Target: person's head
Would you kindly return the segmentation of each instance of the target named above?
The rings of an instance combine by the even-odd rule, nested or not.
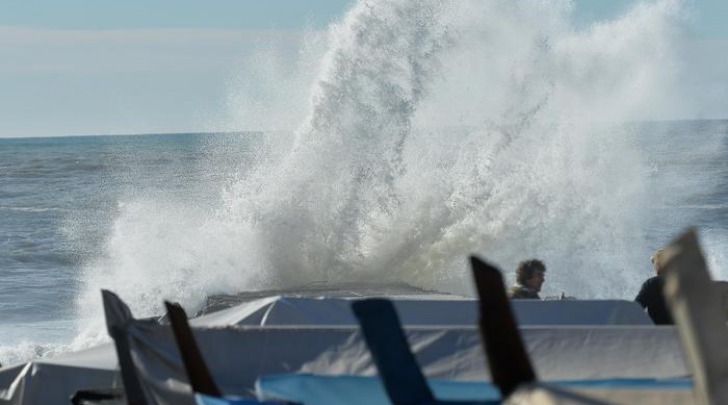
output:
[[[531,259],[520,262],[516,270],[516,281],[520,284],[528,287],[539,293],[545,280],[545,273],[546,269],[544,264],[539,260],[535,259]]]
[[[651,257],[651,261],[653,265],[653,268],[656,274],[659,275],[661,274],[664,268],[664,252],[662,249],[658,249],[660,250],[655,251],[653,255]]]

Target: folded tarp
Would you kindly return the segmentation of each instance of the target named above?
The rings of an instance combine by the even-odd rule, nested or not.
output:
[[[257,378],[263,375],[286,373],[311,373],[323,375],[348,375],[375,376],[375,369],[359,330],[350,327],[228,327],[224,328],[194,328],[194,333],[208,366],[224,393],[242,395],[249,394]],[[541,380],[601,379],[612,378],[673,378],[687,375],[676,334],[672,327],[523,327],[520,331]],[[460,381],[489,381],[490,377],[485,365],[478,331],[474,328],[454,327],[410,327],[405,331],[413,351],[426,377]],[[128,332],[134,360],[147,396],[153,398],[155,403],[191,403],[182,364],[175,350],[170,329],[157,325],[131,326]]]
[[[559,300],[549,301],[527,300],[512,300],[511,305],[519,325],[653,325],[652,321],[639,304],[633,301],[617,300]]]
[[[349,327],[345,332],[335,332],[349,336],[358,328],[349,306],[352,300],[341,298],[301,298],[277,296],[257,299],[239,306],[200,317],[190,322],[197,326],[258,325],[276,326],[300,324],[310,326],[298,337],[295,328],[279,328],[270,333],[283,338],[274,345],[263,345],[256,341],[264,338],[264,333],[258,329],[249,333],[251,343],[235,350],[238,356],[257,358],[257,362],[266,363],[265,350],[275,352],[271,357],[272,366],[268,370],[272,373],[300,371],[286,364],[285,349],[279,350],[279,346],[290,346],[291,351],[304,350],[310,339],[318,339],[316,325],[332,326],[340,325]],[[79,389],[119,385],[118,362],[113,347],[106,344],[87,350],[0,369],[0,404],[67,404],[67,398]],[[613,325],[618,324],[642,324],[651,322],[636,303],[624,301],[538,301],[516,300],[512,304],[521,324]],[[474,325],[477,314],[476,301],[449,296],[432,295],[424,297],[397,297],[394,302],[405,325]],[[183,379],[181,364],[171,340],[165,338],[165,346],[150,345],[154,348],[145,359],[172,359],[177,378]],[[473,361],[477,364],[452,373],[460,378],[479,379],[483,371],[467,371],[473,368],[482,369],[483,365],[476,334],[471,327],[471,344],[478,357]],[[368,352],[357,337],[359,356],[349,357],[356,361],[365,361],[366,367],[352,367],[354,371],[375,372],[368,359]],[[552,346],[560,346],[558,341],[534,338],[531,347],[547,356]],[[217,343],[215,337],[202,348],[203,353],[209,350],[224,351],[226,344],[233,344],[237,338],[231,337],[232,343]],[[429,373],[449,378],[444,369],[438,371],[438,364],[434,360],[429,362]],[[317,347],[319,357],[336,357],[335,348]],[[667,352],[662,360],[668,365],[663,374],[670,376],[675,367],[669,360],[674,352]],[[245,387],[250,389],[257,375],[257,371],[246,380]],[[647,368],[634,375],[652,377],[651,369]],[[309,362],[314,354],[307,352],[308,359],[297,366],[303,371],[308,370],[301,364]],[[452,364],[442,359],[442,368]],[[664,353],[648,351],[662,358]],[[442,328],[436,327],[429,333],[435,333]],[[325,335],[330,329],[324,329],[319,332]],[[434,343],[442,340],[431,336]],[[181,390],[186,389],[186,383],[181,383]],[[611,345],[621,344],[609,339]],[[232,336],[245,332],[235,331]],[[683,367],[681,357],[678,366]],[[332,373],[340,372],[332,368]]]
[[[262,377],[256,383],[256,395],[263,400],[280,400],[306,404],[349,405],[388,405],[390,401],[379,378],[358,376],[328,376],[304,374],[267,375]],[[685,402],[668,401],[668,403],[692,404],[692,381],[687,379],[607,379],[605,380],[580,380],[554,381],[549,384],[605,399],[616,399],[629,391],[635,395],[638,390],[646,394],[643,398],[654,397],[680,399]],[[428,379],[428,383],[435,397],[442,400],[459,400],[482,401],[497,400],[501,398],[499,390],[493,384],[486,382],[456,381]]]
[[[0,369],[0,404],[68,404],[70,396],[80,389],[120,386],[116,357],[112,344],[106,344],[78,352],[61,355],[53,358],[35,360],[24,364]]]
[[[350,307],[352,299],[342,298],[312,298],[275,296],[259,299],[194,319],[190,323],[195,326],[258,325],[358,325]],[[562,300],[548,301],[526,300],[515,300],[510,302],[520,325],[651,325],[652,321],[636,302],[621,300]],[[441,296],[437,298],[415,299],[408,297],[394,298],[393,302],[404,325],[474,325],[477,318],[477,300]]]

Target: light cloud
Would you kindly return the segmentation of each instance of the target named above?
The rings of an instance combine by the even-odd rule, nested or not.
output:
[[[93,30],[47,29],[27,27],[0,26],[0,110],[5,118],[0,125],[0,137],[127,133],[188,132],[209,130],[221,126],[215,122],[222,115],[235,115],[228,105],[231,95],[248,90],[244,85],[247,77],[240,67],[253,65],[262,48],[275,50],[283,55],[296,55],[305,36],[304,31],[212,29],[149,29]],[[238,98],[251,97],[242,93]]]
[[[318,72],[317,58],[325,48],[322,30],[314,33],[318,38],[312,50],[305,48],[313,33],[299,30],[222,29],[216,28],[92,29],[57,29],[0,25],[0,109],[4,118],[0,124],[0,137],[13,136],[170,132],[249,129],[290,129],[300,122],[306,112],[309,87]],[[682,75],[679,79],[680,95],[685,101],[660,118],[674,119],[697,118],[726,118],[725,106],[728,98],[728,38],[685,38]]]
[[[0,26],[0,58],[4,61],[0,66],[0,73],[92,72],[101,70],[109,72],[139,72],[171,69],[187,71],[194,70],[223,69],[260,42],[283,44],[299,42],[302,34],[297,31],[232,30],[218,29],[143,29],[121,30],[71,30],[43,29]]]

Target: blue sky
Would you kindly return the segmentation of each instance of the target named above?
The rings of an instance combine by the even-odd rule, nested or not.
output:
[[[322,27],[343,13],[351,2],[347,0],[216,0],[208,2],[202,2],[198,0],[131,0],[122,2],[113,0],[70,0],[64,1],[50,0],[6,1],[1,3],[3,12],[0,16],[0,24],[71,29],[75,28],[98,29],[159,28],[293,29],[298,29],[311,21]]]
[[[207,2],[188,0],[111,1],[107,0],[1,0],[0,6],[0,137],[75,135],[130,133],[187,132],[236,128],[233,121],[227,126],[218,124],[231,107],[231,88],[253,76],[246,58],[260,51],[261,44],[280,49],[291,48],[303,38],[303,33],[326,29],[329,23],[341,17],[352,4],[351,0],[216,0]],[[728,75],[720,77],[721,68],[728,68],[727,53],[728,29],[724,23],[728,14],[728,3],[723,0],[701,0],[689,4],[693,12],[690,34],[706,65],[717,66],[706,75],[712,77],[713,104],[728,100]],[[616,15],[634,2],[626,0],[582,0],[576,2],[577,18],[585,23]],[[721,116],[721,111],[717,108],[700,115],[706,117]],[[256,88],[248,83],[247,91]]]

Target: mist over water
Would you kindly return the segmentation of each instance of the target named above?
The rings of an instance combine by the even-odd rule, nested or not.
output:
[[[641,4],[617,20],[581,29],[574,27],[572,2],[359,2],[340,24],[331,28],[332,44],[312,91],[310,116],[297,131],[292,152],[271,167],[265,166],[230,189],[231,211],[249,217],[259,246],[250,256],[258,258],[255,274],[265,274],[267,284],[292,286],[314,280],[401,280],[423,287],[469,294],[470,288],[464,261],[468,253],[477,252],[511,269],[520,258],[542,256],[553,270],[551,286],[583,297],[626,296],[634,284],[633,267],[644,256],[643,225],[647,196],[642,194],[646,170],[631,138],[619,124],[657,113],[671,91],[680,4],[673,2]],[[610,272],[614,277],[595,284],[592,268]]]
[[[657,117],[668,108],[675,108],[681,17],[680,1],[643,2],[616,19],[584,27],[576,26],[571,1],[359,1],[340,22],[330,28],[328,48],[310,92],[307,117],[293,133],[269,133],[226,186],[212,187],[204,201],[162,195],[133,196],[120,202],[100,254],[84,262],[76,304],[79,335],[70,348],[84,347],[105,337],[99,288],[111,288],[130,304],[136,317],[162,313],[162,299],[179,301],[188,308],[199,308],[207,295],[263,288],[289,287],[319,281],[402,281],[424,288],[466,294],[472,293],[465,258],[474,252],[510,271],[519,260],[537,256],[548,264],[546,295],[565,293],[582,298],[631,298],[645,274],[642,270],[655,241],[645,238],[654,215],[646,210],[650,199],[660,197],[669,206],[672,197],[645,194],[652,168],[637,146],[635,132],[623,122]]]

